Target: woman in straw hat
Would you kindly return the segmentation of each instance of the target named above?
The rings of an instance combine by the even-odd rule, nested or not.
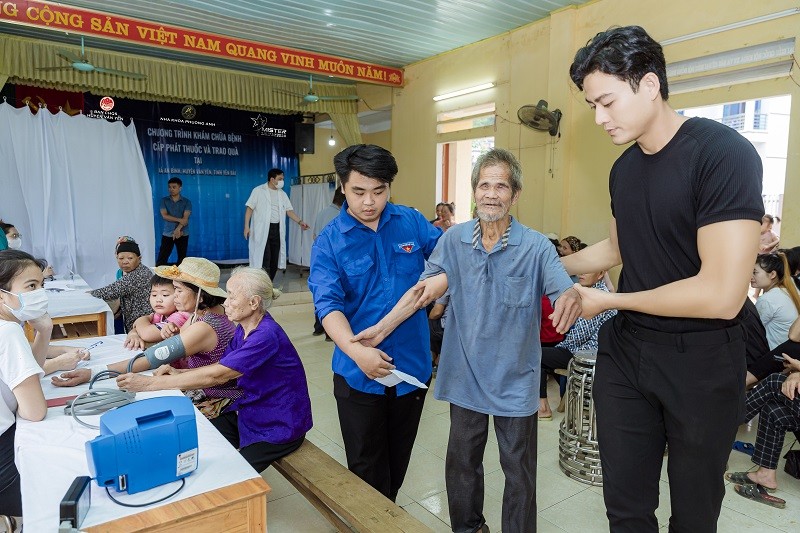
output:
[[[178,336],[185,356],[171,363],[177,369],[193,369],[218,363],[235,330],[235,326],[228,318],[222,305],[227,295],[219,286],[220,271],[216,265],[204,258],[188,257],[179,265],[158,267],[154,270],[158,276],[173,280],[175,290],[174,302],[178,311],[192,312],[192,317],[181,329]],[[205,388],[187,391],[195,404],[208,418],[215,418],[229,404],[241,396],[241,390],[234,380]],[[97,369],[87,368],[63,373],[51,379],[55,386],[72,386],[87,382],[98,371],[107,369],[103,367]],[[151,365],[147,358],[142,357],[134,361],[133,370],[139,372],[150,369]],[[127,372],[128,360],[106,366],[108,370],[120,373]],[[161,346],[176,342],[168,339],[151,347],[157,349]]]
[[[117,383],[120,388],[130,391],[146,391],[170,389],[186,390],[207,387],[237,379],[243,391],[242,397],[211,422],[258,472],[262,472],[273,461],[293,451],[302,443],[305,433],[312,427],[311,410],[305,373],[298,354],[285,332],[267,312],[273,298],[272,284],[267,273],[259,268],[241,267],[234,270],[227,285],[228,295],[224,305],[228,318],[238,324],[234,337],[218,363],[194,369],[177,369],[168,365],[161,366],[152,377],[129,373],[118,376]]]

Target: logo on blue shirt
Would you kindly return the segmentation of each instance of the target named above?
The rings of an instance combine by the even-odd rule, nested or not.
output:
[[[419,247],[416,242],[411,241],[411,242],[402,243],[397,245],[399,249],[407,253],[410,253],[418,249]]]

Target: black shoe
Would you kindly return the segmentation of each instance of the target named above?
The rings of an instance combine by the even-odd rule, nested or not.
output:
[[[333,342],[332,338],[328,335],[326,333],[325,338],[325,340],[329,342]]]
[[[326,332],[325,331],[324,329],[315,329],[312,333],[313,336],[317,336],[321,335]]]

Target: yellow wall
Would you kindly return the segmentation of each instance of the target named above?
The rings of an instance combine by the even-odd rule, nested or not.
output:
[[[300,175],[309,175],[327,173],[334,171],[333,158],[337,153],[345,148],[344,141],[339,135],[335,128],[331,132],[331,128],[315,128],[315,153],[303,155],[299,156],[299,165]],[[362,134],[362,139],[365,144],[375,144],[383,147],[391,151],[391,132],[388,130],[369,134]],[[336,146],[330,146],[328,142],[332,134],[336,142]]]
[[[299,167],[300,175],[308,175],[328,173],[334,171],[333,158],[336,154],[344,148],[344,142],[335,129],[325,128],[315,128],[315,153],[303,155],[299,156]],[[328,142],[332,134],[336,142],[336,146],[329,146]]]
[[[614,146],[595,121],[581,94],[569,81],[568,71],[574,52],[596,33],[614,25],[640,24],[659,41],[797,7],[796,0],[764,0],[757,2],[733,2],[726,0],[705,0],[699,13],[697,0],[676,0],[656,3],[637,0],[600,0],[578,7],[570,7],[552,13],[548,19],[414,64],[405,69],[406,86],[393,92],[391,141],[401,171],[392,189],[395,202],[418,206],[426,216],[434,217],[437,143],[495,135],[495,145],[510,150],[520,158],[525,174],[525,185],[515,215],[524,223],[542,231],[577,235],[591,244],[606,237],[610,214],[607,181],[611,164],[624,148]],[[682,108],[784,94],[793,96],[781,242],[800,245],[800,89],[788,77],[672,96],[672,106]],[[795,15],[666,46],[665,53],[668,63],[792,37],[800,43],[800,15]],[[496,127],[444,135],[436,134],[436,113],[494,101],[499,115]],[[561,136],[557,139],[517,124],[516,110],[524,104],[536,104],[540,98],[548,101],[550,109],[562,109]],[[490,81],[496,82],[496,88],[436,103],[431,99],[434,95]],[[794,68],[794,78],[800,82],[799,68]]]

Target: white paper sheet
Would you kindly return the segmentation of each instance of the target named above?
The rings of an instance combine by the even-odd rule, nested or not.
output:
[[[391,370],[391,374],[382,378],[376,378],[376,381],[387,387],[394,386],[402,382],[406,382],[419,388],[427,389],[428,387],[413,376],[395,369]]]

